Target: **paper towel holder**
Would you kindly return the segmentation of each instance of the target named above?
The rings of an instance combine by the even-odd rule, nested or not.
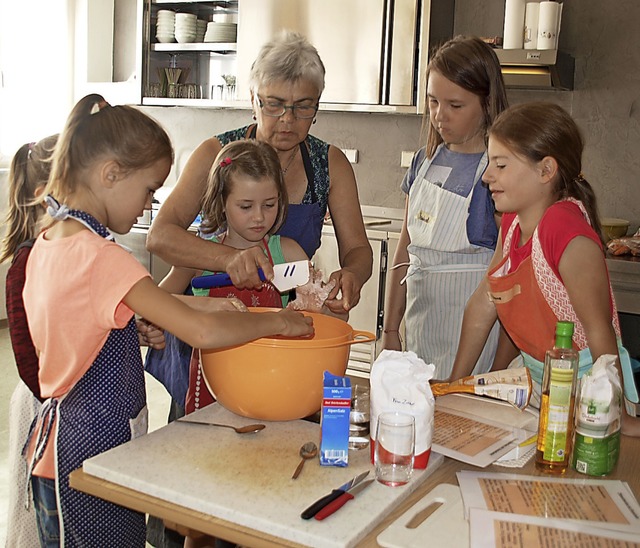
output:
[[[564,52],[557,50],[511,49],[498,49],[494,50],[500,62],[506,87],[517,89],[546,89],[573,90],[574,82],[575,61],[572,56]]]

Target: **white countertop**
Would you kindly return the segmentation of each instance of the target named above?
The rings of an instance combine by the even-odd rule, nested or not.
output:
[[[376,482],[337,512],[323,521],[301,519],[300,514],[307,506],[364,470],[373,472],[368,450],[349,452],[349,466],[345,468],[322,467],[316,459],[307,462],[297,481],[290,477],[299,461],[298,449],[306,441],[320,442],[319,424],[298,420],[285,422],[266,422],[267,428],[256,434],[239,435],[229,429],[174,423],[86,461],[83,466],[84,472],[155,497],[305,546],[322,547],[353,547],[394,508],[409,496],[443,461],[442,455],[432,454],[428,470],[415,470],[409,485],[393,488]],[[257,422],[233,414],[216,403],[188,417],[193,419],[239,425]]]

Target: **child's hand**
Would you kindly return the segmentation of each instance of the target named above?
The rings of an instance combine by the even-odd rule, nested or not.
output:
[[[248,310],[242,301],[235,297],[219,298],[212,298],[214,297],[208,299],[211,306],[209,310],[212,311],[236,311],[247,312]]]
[[[286,309],[284,309],[276,313],[281,320],[284,320],[282,329],[277,333],[281,336],[291,337],[310,336],[314,334],[313,319],[298,312]]]
[[[138,332],[139,344],[142,346],[148,346],[151,348],[159,350],[165,348],[165,338],[163,330],[141,318],[136,320],[136,324]]]
[[[623,418],[621,431],[624,435],[632,437],[640,437],[640,418],[631,416],[627,414],[625,409],[623,412]]]
[[[247,308],[240,300],[235,297],[213,297],[205,298],[193,296],[179,296],[180,299],[193,309],[201,312],[208,313],[223,311],[236,311],[247,312]]]
[[[308,282],[296,289],[296,299],[287,304],[287,308],[300,311],[304,310],[312,312],[322,312],[323,305],[336,284],[335,280],[330,280],[326,285],[322,280],[322,271],[310,268],[310,278]]]

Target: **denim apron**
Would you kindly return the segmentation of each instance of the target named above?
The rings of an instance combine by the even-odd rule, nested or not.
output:
[[[68,548],[77,547],[120,546],[144,548],[146,532],[145,515],[69,488],[68,474],[82,466],[83,461],[146,433],[147,429],[147,415],[145,381],[134,315],[124,329],[113,329],[93,364],[68,393],[58,398],[50,398],[44,402],[38,418],[32,427],[29,438],[36,436],[36,448],[29,470],[29,477],[49,438],[55,445],[55,476],[60,528],[60,544]],[[98,235],[112,239],[107,229],[91,216],[81,211],[70,210],[67,215],[82,222]]]
[[[434,379],[446,379],[450,375],[457,350],[466,303],[483,278],[493,254],[492,249],[471,245],[467,233],[467,217],[474,189],[465,197],[444,189],[428,180],[427,173],[432,161],[424,160],[409,191],[407,218],[407,228],[410,238],[408,272],[403,282],[407,283],[405,322],[407,349],[415,352],[423,360],[436,366]],[[497,324],[493,329],[474,369],[474,374],[488,371],[492,365],[499,331]],[[474,177],[475,182],[481,177],[487,162],[485,154],[480,161]]]

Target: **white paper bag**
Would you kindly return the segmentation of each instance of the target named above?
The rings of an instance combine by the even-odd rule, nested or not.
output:
[[[401,412],[415,416],[416,437],[415,444],[415,468],[426,468],[433,436],[435,401],[428,381],[434,377],[435,365],[427,364],[413,352],[403,352],[383,350],[372,366],[370,376],[371,454],[374,455],[375,437],[378,414],[385,412]]]

